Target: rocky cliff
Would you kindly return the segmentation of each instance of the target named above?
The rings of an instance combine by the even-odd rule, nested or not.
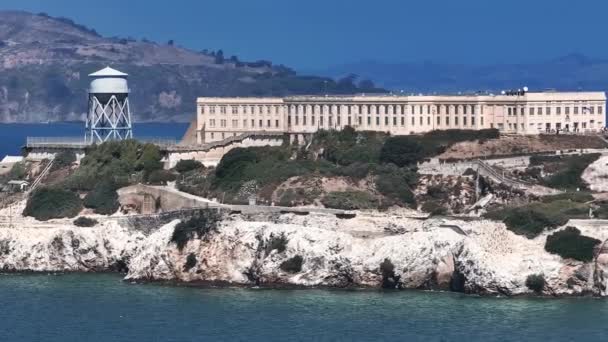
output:
[[[227,216],[219,224],[217,231],[199,239],[192,239],[181,250],[170,240],[177,220],[147,235],[109,221],[94,228],[79,228],[57,223],[56,227],[0,229],[0,267],[6,271],[125,271],[127,281],[170,281],[272,286],[390,287],[422,289],[437,289],[496,295],[514,295],[530,293],[524,282],[529,274],[543,274],[547,282],[543,293],[549,295],[579,295],[583,294],[606,295],[608,255],[602,253],[594,262],[585,263],[562,259],[543,250],[545,235],[532,240],[512,234],[500,223],[488,221],[466,221],[439,219],[419,220],[406,218],[401,212],[383,215],[363,214],[351,219],[341,219],[324,215],[295,216],[291,214],[261,218],[243,217],[239,215]],[[608,237],[608,230],[601,228],[583,229],[583,233],[604,240]],[[283,243],[275,243],[278,237]]]

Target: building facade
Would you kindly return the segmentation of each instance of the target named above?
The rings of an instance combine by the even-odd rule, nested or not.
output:
[[[217,141],[249,132],[271,132],[296,134],[309,134],[321,129],[341,129],[349,125],[358,130],[367,130],[389,132],[394,135],[420,134],[434,130],[455,129],[476,129],[495,128],[503,133],[516,134],[533,134],[559,132],[593,132],[603,130],[605,126],[605,111],[606,95],[602,92],[515,92],[508,95],[418,95],[412,96],[390,95],[316,96],[293,96],[281,98],[197,98],[196,140],[199,144]]]

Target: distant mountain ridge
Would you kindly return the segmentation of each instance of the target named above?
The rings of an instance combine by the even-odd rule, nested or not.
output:
[[[137,40],[131,38],[103,37],[94,30],[78,24],[67,18],[54,18],[43,13],[38,14],[16,11],[0,11],[0,122],[27,122],[81,120],[86,112],[86,89],[88,85],[88,74],[108,65],[128,73],[131,90],[131,104],[136,120],[155,121],[177,120],[182,121],[190,120],[195,111],[195,99],[199,96],[281,96],[291,94],[345,93],[382,91],[369,82],[362,83],[363,89],[349,79],[340,83],[331,79],[312,76],[299,76],[290,68],[267,61],[243,62],[235,56],[225,57],[222,52],[193,51],[176,45],[172,41],[162,44],[143,39]]]
[[[431,92],[448,93],[486,91],[492,91],[496,92],[505,89],[514,89],[526,86],[534,90],[554,89],[561,90],[591,90],[604,91],[608,90],[608,59],[591,58],[581,54],[570,54],[565,56],[546,61],[534,63],[500,64],[477,66],[429,62],[415,63],[386,63],[375,61],[365,61],[336,66],[323,70],[318,70],[314,73],[330,77],[339,77],[353,73],[360,77],[373,79],[377,85],[395,91],[433,93]]]

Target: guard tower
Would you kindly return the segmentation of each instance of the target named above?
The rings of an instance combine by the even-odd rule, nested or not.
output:
[[[128,98],[129,90],[127,80],[128,74],[119,71],[109,67],[103,69],[89,75],[91,79],[89,94],[88,114],[86,119],[85,134],[85,140],[90,143],[101,143],[110,140],[120,140],[132,138],[132,128],[131,117]]]

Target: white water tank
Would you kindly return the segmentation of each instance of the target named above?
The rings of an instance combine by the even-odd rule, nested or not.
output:
[[[89,93],[94,94],[128,94],[129,92],[128,84],[127,80],[128,74],[119,71],[109,67],[103,69],[89,75],[91,79]]]
[[[85,139],[91,143],[101,143],[110,140],[132,139],[132,131],[131,116],[128,97],[129,89],[127,80],[128,74],[119,71],[108,67],[88,75],[91,79],[89,90],[89,109],[85,126]]]

